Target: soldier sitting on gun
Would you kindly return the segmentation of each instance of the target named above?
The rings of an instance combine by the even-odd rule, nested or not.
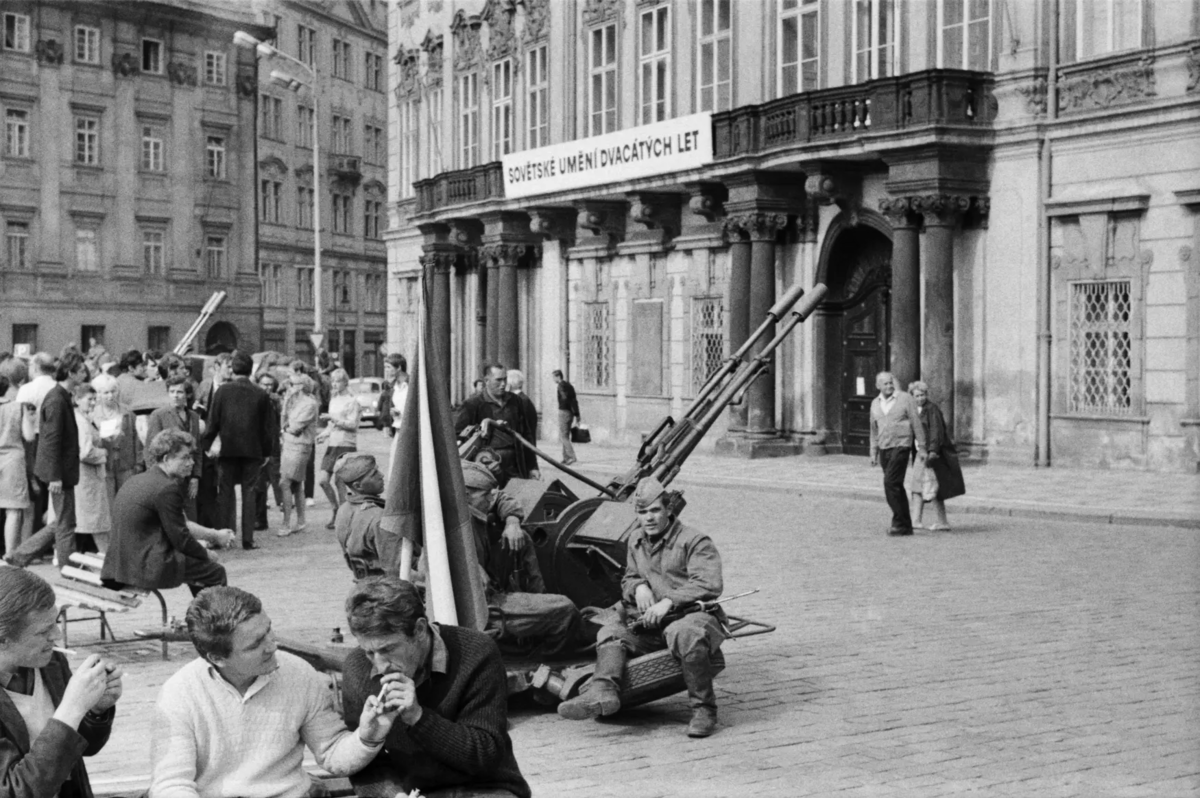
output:
[[[472,515],[477,556],[486,575],[489,618],[487,631],[495,637],[502,650],[538,658],[552,658],[569,653],[578,647],[581,618],[578,608],[564,595],[547,593],[532,541],[520,525],[525,513],[512,497],[498,489],[495,473],[480,462],[463,461],[462,465],[468,500]]]
[[[334,524],[335,534],[357,577],[386,574],[399,577],[402,539],[399,535],[382,528],[380,522],[383,516],[384,501],[382,497],[385,481],[373,456],[365,454],[345,454],[334,465],[334,474],[347,488],[347,499],[337,510]],[[358,573],[354,562],[360,563],[365,573]]]
[[[627,656],[648,654],[666,648],[680,662],[693,713],[686,733],[691,737],[707,737],[715,731],[717,720],[711,657],[727,636],[723,628],[724,615],[718,606],[711,612],[695,611],[695,602],[717,599],[723,590],[721,559],[710,537],[678,521],[670,512],[674,496],[655,478],[642,479],[634,496],[639,525],[631,534],[627,549],[627,563],[622,583],[622,601],[616,608],[616,617],[603,626],[597,636],[597,661],[594,674],[579,696],[559,704],[558,714],[573,721],[614,714],[621,708],[620,689]]]

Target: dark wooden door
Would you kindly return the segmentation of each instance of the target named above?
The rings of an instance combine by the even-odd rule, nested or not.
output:
[[[888,292],[884,286],[878,286],[865,296],[862,302],[846,310],[843,322],[844,335],[843,346],[844,359],[842,428],[843,432],[843,451],[848,454],[869,454],[870,416],[870,405],[876,393],[875,377],[878,372],[886,370],[888,362]]]

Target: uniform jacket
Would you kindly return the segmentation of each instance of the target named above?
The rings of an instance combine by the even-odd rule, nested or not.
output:
[[[921,448],[925,447],[925,432],[920,420],[916,404],[911,395],[896,389],[891,411],[885,414],[882,409],[881,399],[878,395],[872,402],[870,409],[870,453],[872,457],[876,456],[879,450],[897,448],[912,449],[914,442]]]
[[[656,541],[651,541],[640,525],[631,533],[627,550],[627,563],[622,582],[622,594],[625,602],[634,605],[637,585],[647,584],[652,590],[656,599],[670,598],[676,608],[688,602],[718,598],[724,589],[720,556],[710,537],[674,519],[670,528]]]
[[[346,501],[339,506],[335,519],[335,534],[346,556],[362,558],[370,568],[376,568],[391,576],[399,577],[402,537],[382,528],[380,522],[383,516],[383,498],[349,493]]]
[[[220,458],[243,458],[260,459],[270,456],[272,449],[270,400],[266,392],[243,377],[236,377],[214,392],[212,403],[206,417],[207,428],[203,438],[202,449],[208,451],[219,434],[221,442]]]
[[[207,552],[191,535],[187,528],[184,512],[185,496],[180,483],[155,466],[127,481],[118,493],[112,507],[113,527],[102,571],[103,578],[146,589],[165,589],[183,584],[185,557],[208,560]]]
[[[92,798],[93,794],[82,757],[93,755],[102,749],[108,739],[115,714],[115,707],[99,718],[87,714],[77,730],[52,718],[37,739],[31,741],[24,720],[6,692],[0,689],[0,798],[41,798],[57,795],[61,798]],[[40,671],[43,682],[55,706],[60,704],[71,673],[65,657],[56,651],[49,665]]]
[[[61,481],[64,487],[73,487],[78,484],[80,457],[78,442],[78,430],[75,418],[75,413],[70,394],[60,385],[56,385],[46,395],[39,412],[39,435],[34,473],[41,480],[47,483]]]

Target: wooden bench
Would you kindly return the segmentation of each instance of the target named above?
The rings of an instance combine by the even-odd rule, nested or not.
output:
[[[58,610],[58,621],[61,628],[64,647],[69,647],[68,624],[72,622],[98,620],[100,625],[100,641],[105,642],[119,642],[108,620],[108,613],[123,613],[139,607],[146,596],[152,594],[157,598],[161,608],[163,631],[169,630],[168,606],[160,591],[130,587],[114,590],[104,587],[100,576],[104,562],[103,555],[72,553],[70,559],[71,565],[63,566],[60,579],[53,584]],[[74,608],[90,611],[97,614],[72,619],[68,617],[68,611]],[[166,634],[161,634],[162,660],[168,660],[168,640]]]

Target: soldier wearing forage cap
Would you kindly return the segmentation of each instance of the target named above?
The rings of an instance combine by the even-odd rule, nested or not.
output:
[[[581,620],[579,609],[564,595],[547,593],[532,541],[519,524],[525,515],[520,505],[510,496],[499,489],[495,472],[480,462],[463,461],[462,465],[468,501],[472,515],[477,556],[486,577],[486,592],[489,609],[488,632],[494,636],[503,650],[539,658],[551,658],[568,653],[577,647]],[[499,469],[499,458],[485,459]]]
[[[688,611],[690,603],[717,599],[723,590],[721,559],[710,537],[680,522],[671,512],[673,496],[653,477],[641,481],[633,499],[639,522],[629,538],[618,618],[604,625],[597,636],[597,664],[592,678],[578,697],[559,704],[558,713],[573,721],[613,714],[621,708],[620,687],[627,657],[667,649],[681,665],[693,713],[687,732],[690,737],[707,737],[715,731],[717,719],[711,658],[725,638],[720,607],[711,612]]]
[[[334,474],[347,488],[347,499],[337,510],[334,525],[336,536],[346,555],[363,561],[369,575],[399,576],[402,541],[400,536],[381,527],[384,504],[383,498],[384,478],[372,455],[355,453],[343,455],[334,465]]]

